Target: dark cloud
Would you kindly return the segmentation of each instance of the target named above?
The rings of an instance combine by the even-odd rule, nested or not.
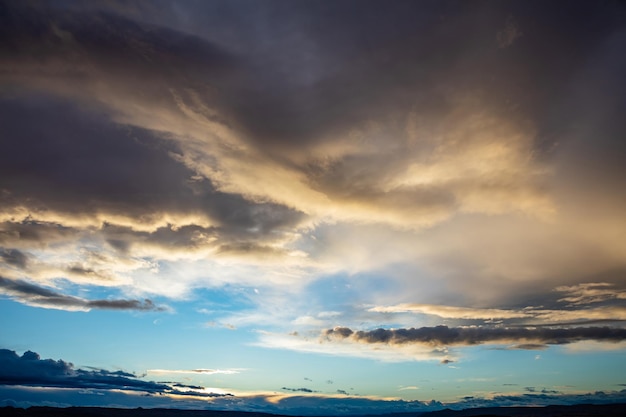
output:
[[[235,57],[210,42],[166,28],[141,24],[114,13],[51,5],[41,3],[3,4],[1,8],[3,49],[0,54],[1,82],[10,87],[0,98],[0,122],[5,133],[0,140],[0,207],[8,212],[17,208],[32,212],[33,217],[6,222],[0,230],[0,244],[24,247],[27,239],[44,246],[52,239],[71,232],[63,221],[47,222],[42,213],[55,213],[56,217],[73,216],[99,218],[107,229],[104,234],[110,245],[123,252],[142,242],[160,247],[193,249],[207,245],[207,241],[215,239],[227,249],[236,247],[239,253],[263,253],[269,247],[256,241],[276,238],[278,230],[296,225],[304,217],[299,211],[268,202],[253,202],[238,194],[219,192],[212,182],[181,162],[184,155],[180,147],[163,133],[115,122],[120,110],[110,103],[119,99],[123,102],[181,113],[172,91],[189,101],[196,95],[185,95],[191,90],[205,99],[218,94],[225,78],[234,75]],[[163,226],[147,234],[124,226],[115,230],[115,215],[146,225],[165,217],[203,218],[204,225]],[[204,114],[217,124],[228,124],[223,120]]]
[[[21,205],[34,209],[41,208],[67,213],[123,215],[141,219],[167,214],[191,215],[195,213],[202,213],[217,225],[211,230],[193,225],[173,231],[165,227],[154,232],[150,238],[168,245],[173,241],[189,243],[189,234],[199,232],[252,239],[270,234],[275,229],[296,224],[301,218],[301,214],[276,204],[250,202],[240,196],[216,191],[210,181],[197,179],[197,174],[170,156],[179,152],[174,144],[165,142],[154,133],[141,129],[111,124],[105,114],[81,109],[68,101],[48,96],[0,100],[1,120],[6,129],[0,144],[5,151],[0,157],[0,186],[4,191],[0,201],[6,209]],[[21,224],[9,225],[13,228],[43,226],[35,221],[27,221]],[[20,239],[37,238],[41,236],[34,231],[29,234],[21,231]],[[38,123],[24,123],[37,118]]]
[[[300,392],[311,393],[318,392],[307,388],[294,388],[282,387],[281,389],[283,390],[295,392]]]
[[[13,351],[5,349],[0,349],[0,385],[18,385],[50,387],[111,389],[118,389],[149,392],[154,393],[176,391],[167,385],[153,382],[139,380],[135,375],[123,371],[89,370],[75,369],[73,364],[62,360],[43,359],[35,352],[27,351],[20,357]]]
[[[538,406],[561,405],[575,405],[576,410],[581,410],[581,404],[610,404],[621,403],[626,400],[626,390],[619,391],[605,392],[601,391],[579,394],[532,393],[520,395],[497,395],[491,398],[473,397],[467,399],[450,405],[455,409],[487,407],[511,407],[530,406],[534,407]]]
[[[154,304],[151,300],[147,299],[142,301],[138,300],[115,299],[97,300],[89,300],[64,294],[32,284],[28,282],[20,280],[14,280],[0,277],[0,293],[4,294],[20,302],[28,304],[47,308],[88,310],[93,308],[97,309],[116,310],[151,311],[166,311],[165,307]]]
[[[170,105],[168,86],[193,88],[228,116],[228,121],[240,125],[247,139],[266,152],[305,148],[367,120],[393,119],[398,112],[414,111],[438,119],[451,108],[447,91],[480,91],[494,106],[505,102],[516,111],[508,116],[522,118],[525,111],[540,113],[551,105],[541,87],[564,89],[577,64],[588,58],[616,24],[615,11],[611,6],[589,8],[582,2],[568,2],[568,23],[551,24],[561,17],[562,6],[548,5],[540,13],[523,2],[505,2],[486,5],[451,1],[418,4],[402,1],[380,7],[377,1],[353,2],[292,4],[278,1],[254,5],[249,3],[193,4],[195,13],[183,12],[167,2],[140,15],[127,9],[111,7],[108,14],[50,7],[46,10],[31,9],[26,13],[18,7],[6,7],[4,31],[10,41],[6,60],[21,61],[39,59],[39,75],[59,61],[73,64],[69,67],[89,79],[95,66],[97,75],[112,83],[123,84]],[[161,26],[139,24],[136,18],[183,29],[197,33],[198,38]],[[501,44],[524,43],[501,51],[494,40],[499,35]],[[72,43],[62,41],[64,32],[72,36]],[[524,36],[520,38],[520,27],[531,27]],[[394,167],[392,163],[378,171],[383,174]],[[553,50],[567,50],[555,59]],[[238,27],[238,34],[233,36],[231,27]],[[223,47],[207,39],[218,39]],[[238,53],[227,52],[228,45]],[[567,48],[574,41],[578,48]],[[548,49],[544,38],[551,39]]]
[[[517,350],[545,350],[548,346],[545,344],[528,343],[525,343],[521,344],[517,344],[512,346],[506,349]]]
[[[27,263],[29,258],[22,252],[16,249],[6,249],[0,248],[0,257],[4,262],[8,264],[22,269],[26,268]]]
[[[21,221],[6,221],[0,223],[0,243],[4,245],[17,245],[21,248],[28,247],[42,248],[52,243],[75,238],[79,235],[80,231],[74,228],[55,223],[38,221],[28,218]]]
[[[366,343],[375,343],[398,344],[417,343],[436,346],[447,345],[471,345],[487,343],[504,343],[522,340],[532,342],[541,342],[541,344],[566,344],[586,340],[591,340],[609,342],[620,342],[626,340],[626,329],[609,327],[548,328],[509,328],[487,327],[461,327],[453,328],[442,326],[402,329],[378,329],[370,331],[355,331],[345,328],[338,328],[326,330],[323,335],[331,339],[336,337],[342,339],[348,338],[357,342]],[[518,349],[522,349],[526,346],[532,349],[538,349],[538,343],[516,345]]]

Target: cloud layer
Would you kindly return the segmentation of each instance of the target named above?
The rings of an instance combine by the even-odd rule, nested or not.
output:
[[[626,329],[606,327],[548,328],[499,328],[473,327],[451,328],[443,326],[402,329],[378,329],[370,331],[354,331],[348,328],[337,328],[327,330],[323,335],[329,338],[349,339],[361,343],[408,344],[412,343],[428,345],[435,347],[461,345],[471,345],[487,343],[518,343],[523,342],[520,347],[530,346],[537,347],[526,343],[553,344],[566,344],[586,340],[617,342],[626,341]]]
[[[5,349],[0,349],[0,385],[6,385],[44,387],[75,388],[110,390],[139,391],[150,393],[165,393],[175,395],[190,395],[191,391],[182,389],[191,387],[180,384],[171,385],[167,384],[140,380],[136,375],[122,371],[93,370],[75,369],[73,364],[62,360],[43,359],[35,352],[27,351],[20,357],[13,351]],[[219,396],[219,394],[192,391],[195,396]]]

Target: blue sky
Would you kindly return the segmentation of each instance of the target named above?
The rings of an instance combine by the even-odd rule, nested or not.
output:
[[[0,2],[0,127],[0,405],[87,405],[234,409],[296,414],[356,414],[504,405],[626,402],[626,249],[624,141],[626,10],[621,2],[432,1],[160,1]]]

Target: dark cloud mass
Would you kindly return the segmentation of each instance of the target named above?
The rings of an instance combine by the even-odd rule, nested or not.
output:
[[[76,388],[93,388],[137,390],[151,392],[162,392],[171,389],[167,385],[139,380],[135,375],[121,371],[110,372],[105,370],[94,370],[88,371],[74,368],[73,364],[62,360],[55,361],[51,359],[41,359],[37,353],[30,351],[25,352],[20,358],[14,351],[0,348],[0,385],[25,385]]]
[[[395,345],[415,343],[436,346],[463,345],[472,345],[488,343],[494,343],[499,344],[520,341],[538,342],[544,345],[550,345],[567,344],[587,340],[611,342],[620,342],[626,340],[626,329],[622,328],[602,327],[552,328],[509,328],[487,327],[463,327],[451,328],[447,326],[442,326],[402,329],[379,329],[368,331],[354,331],[348,328],[338,328],[326,330],[323,334],[329,338],[349,339],[360,343],[382,343]],[[537,349],[541,346],[536,343],[528,344],[517,344],[516,349]]]

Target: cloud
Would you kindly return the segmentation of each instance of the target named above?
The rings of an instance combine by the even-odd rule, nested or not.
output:
[[[76,369],[73,364],[62,360],[55,361],[51,359],[41,359],[37,353],[30,351],[25,352],[20,358],[15,351],[0,348],[0,385],[44,387],[73,388],[109,390],[141,391],[151,393],[163,393],[179,395],[192,395],[188,390],[183,391],[179,388],[190,388],[181,384],[175,388],[167,384],[140,380],[133,374],[122,371],[92,370]],[[194,392],[193,395],[202,396],[217,396],[217,394],[202,392]]]
[[[318,392],[307,388],[294,388],[282,387],[281,389],[286,391],[299,392],[311,393]]]
[[[386,362],[427,361],[440,361],[446,357],[455,356],[444,347],[428,345],[407,343],[402,345],[380,344],[354,343],[352,338],[334,338],[331,342],[325,334],[321,338],[317,335],[282,334],[262,331],[255,345],[260,347],[335,356],[354,357]]]
[[[73,311],[88,311],[92,309],[119,310],[146,311],[166,311],[167,307],[155,305],[149,298],[144,300],[114,299],[90,300],[78,297],[62,294],[55,291],[32,284],[25,281],[15,280],[0,277],[0,293],[8,296],[15,300],[32,306]]]
[[[615,299],[626,299],[626,290],[614,288],[614,284],[601,282],[599,283],[585,283],[568,286],[562,286],[555,288],[555,291],[563,293],[564,297],[559,299],[559,301],[568,303],[571,305],[582,305],[602,302]]]
[[[626,395],[626,390],[620,391],[612,391],[606,392],[600,391],[585,393],[574,394],[540,393],[528,393],[520,395],[497,395],[490,397],[472,397],[458,402],[453,405],[454,409],[489,407],[519,407],[528,406],[532,407],[554,405],[572,405],[578,410],[585,407],[584,404],[606,404],[619,403],[623,402]]]
[[[28,261],[28,257],[20,251],[16,249],[1,249],[0,256],[6,264],[22,269],[26,267]]]
[[[600,327],[554,328],[510,328],[488,327],[463,327],[451,328],[447,326],[441,326],[404,329],[379,329],[368,331],[354,331],[348,328],[338,328],[326,330],[323,335],[329,342],[346,339],[357,343],[374,344],[384,344],[393,346],[411,344],[419,344],[429,346],[441,346],[472,345],[488,343],[502,344],[522,341],[535,342],[548,345],[559,345],[588,340],[608,342],[621,342],[626,340],[626,329],[622,328]],[[532,349],[536,349],[536,344],[531,344]],[[522,344],[516,348],[522,348],[526,345]]]
[[[199,398],[181,397],[174,398],[164,395],[133,395],[127,391],[111,391],[82,389],[79,393],[73,390],[53,388],[39,389],[28,387],[0,386],[0,397],[13,399],[0,404],[27,408],[31,406],[47,406],[68,407],[74,405],[89,407],[110,407],[115,405],[119,408],[161,408],[222,410],[231,410],[236,405],[238,410],[273,414],[318,416],[323,413],[325,415],[353,415],[426,412],[441,410],[445,408],[457,410],[466,408],[527,406],[531,407],[555,405],[573,405],[577,411],[586,410],[607,414],[614,411],[619,415],[618,411],[608,404],[623,403],[626,393],[622,391],[603,391],[575,394],[554,394],[526,393],[518,395],[472,396],[456,401],[443,403],[436,401],[407,401],[403,400],[348,396],[338,393],[332,396],[310,395],[256,395],[231,397]],[[606,408],[593,407],[589,404],[607,404]],[[573,413],[573,409],[562,411],[569,414]]]
[[[181,370],[175,370],[155,369],[151,369],[146,372],[152,374],[204,374],[208,375],[219,374],[225,374],[227,375],[240,373],[240,370],[230,369],[226,370],[214,369],[203,369]]]
[[[506,20],[505,26],[502,30],[497,33],[496,39],[499,47],[502,48],[506,48],[512,45],[517,39],[523,35],[512,16],[508,16]]]
[[[551,299],[547,297],[542,300],[545,305],[536,307],[532,306],[516,309],[508,309],[465,307],[429,304],[405,303],[388,306],[377,306],[369,308],[368,312],[399,314],[403,313],[420,314],[461,321],[476,321],[505,323],[512,326],[520,326],[531,325],[538,326],[590,324],[614,321],[617,322],[626,320],[626,308],[619,302],[623,297],[623,291],[613,284],[605,283],[584,283],[573,286],[562,286],[555,288],[553,292],[570,294],[569,296]],[[569,303],[564,308],[563,303]]]
[[[375,312],[388,313],[409,312],[435,315],[444,318],[469,319],[475,320],[480,319],[488,320],[495,319],[525,318],[528,317],[528,313],[519,311],[496,309],[486,309],[446,306],[440,305],[418,304],[401,304],[393,306],[381,306],[370,308],[369,311]]]

